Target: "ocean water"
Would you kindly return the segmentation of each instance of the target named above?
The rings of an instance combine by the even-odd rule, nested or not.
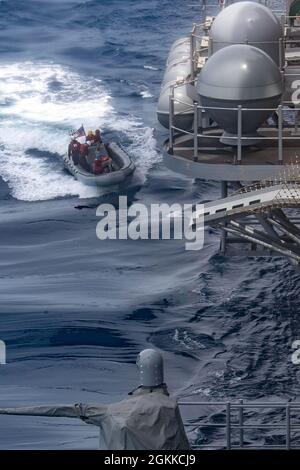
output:
[[[7,364],[0,367],[0,407],[50,403],[109,402],[122,398],[137,385],[136,356],[145,347],[157,347],[164,355],[167,384],[175,396],[207,400],[263,399],[276,400],[295,398],[299,395],[300,368],[290,363],[292,341],[300,338],[299,301],[299,274],[285,259],[251,258],[244,256],[225,258],[218,253],[219,235],[216,230],[207,230],[204,250],[197,252],[186,251],[181,240],[99,241],[96,236],[96,208],[87,202],[97,194],[76,181],[63,170],[61,158],[67,146],[69,130],[84,124],[86,128],[101,127],[106,139],[119,141],[133,157],[141,175],[142,187],[134,193],[134,200],[146,204],[167,202],[194,203],[219,197],[218,183],[191,180],[171,172],[163,165],[160,147],[167,133],[157,124],[155,110],[167,54],[172,41],[188,33],[192,23],[201,21],[202,11],[197,2],[177,0],[26,0],[0,0],[0,338],[7,343]],[[98,430],[75,420],[0,416],[0,449],[77,448],[97,448]],[[195,416],[201,414],[195,406]]]

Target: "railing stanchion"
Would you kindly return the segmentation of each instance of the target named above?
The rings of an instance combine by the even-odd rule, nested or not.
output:
[[[283,162],[283,122],[282,109],[282,105],[279,105],[277,109],[278,115],[278,158],[279,164],[282,164]]]
[[[244,442],[244,428],[243,430],[244,423],[243,406],[243,401],[241,398],[240,403],[242,406],[239,407],[239,436],[240,446],[242,449]]]
[[[169,152],[172,156],[174,149],[174,128],[173,130],[174,122],[174,86],[170,88],[169,105]]]
[[[194,81],[195,77],[195,24],[193,24],[193,27],[190,36],[190,47],[191,65],[191,80]]]
[[[206,413],[206,420],[202,420],[202,413],[201,418],[184,421],[184,426],[194,430],[208,427],[209,428],[224,431],[224,441],[221,445],[216,435],[216,442],[205,443],[199,443],[192,446],[193,449],[206,449],[204,448],[216,449],[225,448],[230,450],[242,447],[244,449],[295,449],[300,450],[300,445],[293,433],[299,433],[300,427],[298,420],[300,412],[300,402],[294,402],[281,403],[275,402],[254,402],[250,403],[239,400],[238,404],[230,402],[213,402],[215,401],[198,402],[193,400],[189,402],[179,402],[180,409],[184,406],[189,406],[196,411],[198,406],[205,407],[206,410],[208,406],[220,407],[223,415],[225,410],[225,421],[219,422],[211,421],[210,417],[210,413]],[[266,442],[265,438],[270,435],[270,430],[275,431],[277,429],[281,436],[285,436],[287,442],[270,443]],[[279,413],[281,418],[277,423],[270,418],[266,423],[264,410],[270,409]],[[252,433],[256,433],[256,439],[263,442],[256,444],[245,444],[245,434],[248,430]],[[247,410],[261,413],[258,422],[247,422]],[[243,436],[238,436],[235,440],[235,430],[243,430]]]
[[[209,37],[208,44],[208,57],[210,57],[212,55],[213,51],[213,44],[212,39],[213,38]]]
[[[240,164],[242,159],[242,107],[240,104],[238,107],[238,129],[237,155],[237,160],[238,164]]]
[[[289,450],[290,450],[290,423],[290,404],[287,404],[286,407],[286,449]]]
[[[226,404],[226,446],[229,451],[231,448],[231,406],[230,402]]]
[[[280,38],[279,41],[279,66],[280,70],[283,70],[284,68],[284,62],[283,45],[283,38]]]
[[[194,151],[193,158],[194,156],[194,161],[197,161],[198,159],[198,129],[199,125],[198,120],[198,104],[196,101],[194,104]],[[202,113],[202,108],[201,111]]]

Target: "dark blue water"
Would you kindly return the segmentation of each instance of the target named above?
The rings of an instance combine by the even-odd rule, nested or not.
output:
[[[167,170],[163,165],[160,145],[166,133],[156,123],[155,108],[168,49],[173,40],[188,33],[192,23],[201,21],[201,10],[190,0],[120,0],[68,1],[0,0],[0,230],[0,338],[6,342],[8,364],[0,367],[0,406],[46,403],[89,401],[107,402],[121,398],[137,384],[135,357],[142,348],[154,346],[164,354],[167,379],[171,392],[181,397],[197,393],[201,399],[220,399],[295,398],[299,392],[299,368],[290,362],[292,340],[300,338],[299,301],[299,275],[286,260],[239,257],[229,259],[218,255],[219,234],[213,229],[207,234],[205,248],[198,252],[186,252],[183,241],[99,241],[96,236],[96,208],[75,209],[94,194],[63,171],[61,159],[68,141],[68,131],[84,123],[86,127],[101,127],[106,138],[119,140],[132,155],[145,182],[135,196],[135,200],[145,203],[199,202],[219,196],[219,184],[188,180]],[[35,418],[0,417],[0,448],[92,448],[97,446],[97,429],[76,421]]]

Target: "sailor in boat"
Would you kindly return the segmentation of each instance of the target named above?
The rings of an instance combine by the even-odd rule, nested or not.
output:
[[[93,130],[88,130],[87,136],[86,137],[86,141],[88,144],[89,145],[93,145],[102,144],[102,138],[101,133],[99,129],[97,129],[94,134]]]
[[[95,175],[105,174],[114,171],[113,163],[107,152],[106,147],[103,142],[100,130],[98,128],[95,132],[91,129],[86,133],[82,124],[81,128],[71,134],[72,136],[68,152],[69,158],[72,158],[73,163],[86,171]],[[76,138],[85,138],[84,142],[79,142]]]
[[[90,167],[88,162],[87,159],[89,151],[89,148],[86,142],[82,142],[80,145],[80,150],[79,165],[84,169],[87,171],[90,171]]]
[[[73,135],[70,144],[69,143],[68,154],[69,158],[72,158],[73,163],[77,166],[79,162],[80,156],[80,144],[77,140],[75,135]]]
[[[99,129],[96,129],[95,132],[95,144],[102,144],[102,138],[101,133]]]
[[[95,136],[93,131],[92,130],[88,130],[86,137],[86,143],[90,146],[94,145],[95,143]]]
[[[112,170],[112,162],[110,158],[109,158],[107,154],[103,154],[102,150],[102,146],[98,145],[95,151],[95,158],[93,162],[93,173],[95,174],[110,173]]]

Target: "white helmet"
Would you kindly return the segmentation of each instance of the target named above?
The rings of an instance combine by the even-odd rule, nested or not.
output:
[[[156,387],[163,384],[164,382],[163,359],[161,355],[158,351],[151,349],[145,349],[138,355],[136,363],[139,370],[140,378],[140,385],[146,387]]]

